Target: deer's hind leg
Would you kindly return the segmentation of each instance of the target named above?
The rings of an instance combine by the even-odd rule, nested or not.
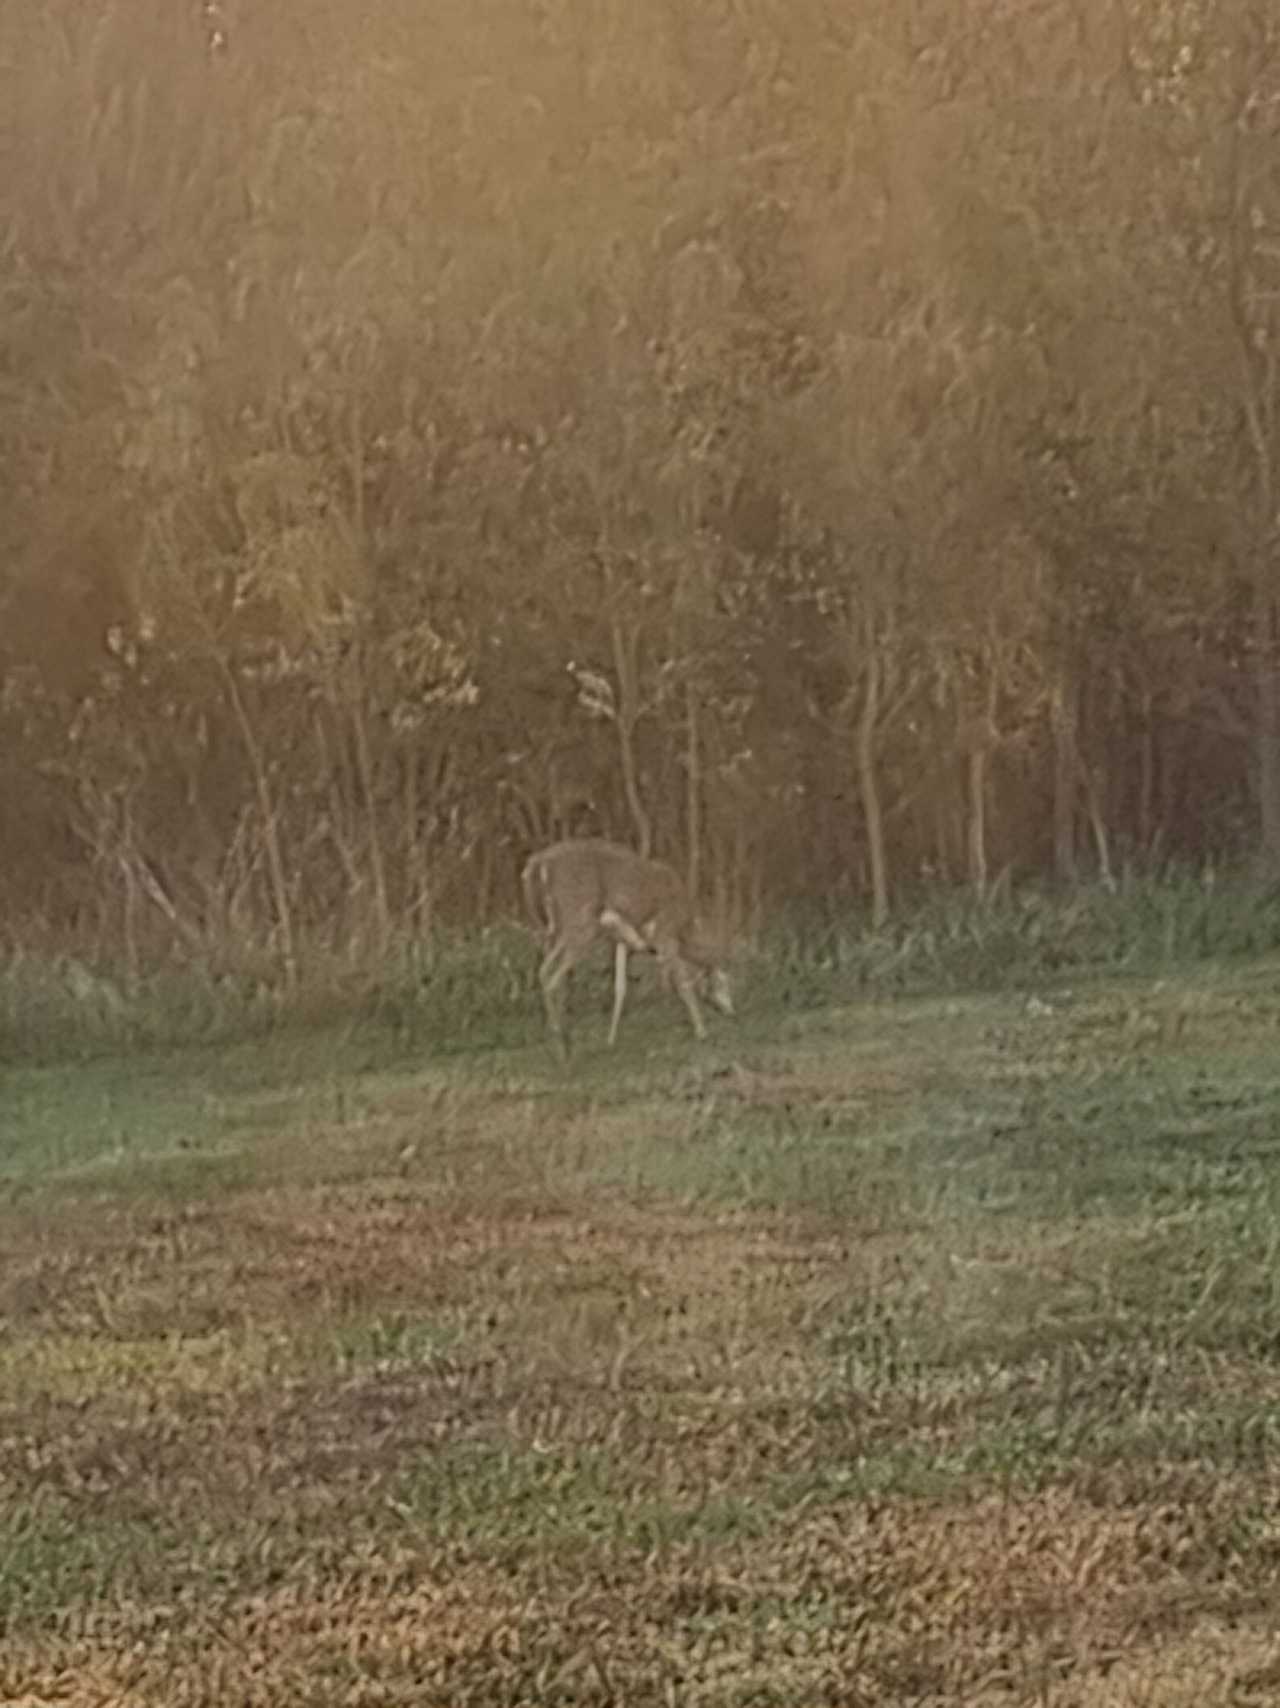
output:
[[[568,977],[594,940],[594,930],[588,934],[578,931],[561,931],[554,936],[539,967],[538,978],[543,997],[548,1027],[558,1053],[565,1060],[568,1055],[568,1040],[565,1014]]]
[[[555,942],[546,952],[538,969],[538,978],[543,1000],[548,1030],[558,1053],[563,1059],[567,1054],[564,1019],[564,993],[563,986],[569,970],[565,963],[563,943]]]

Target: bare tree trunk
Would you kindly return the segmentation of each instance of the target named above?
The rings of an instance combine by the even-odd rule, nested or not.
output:
[[[1082,762],[1082,771],[1090,827],[1093,837],[1100,881],[1109,892],[1116,888],[1110,853],[1110,839],[1100,792],[1095,775]]]
[[[1280,873],[1280,610],[1275,589],[1276,515],[1276,440],[1274,336],[1274,326],[1259,325],[1256,317],[1262,298],[1256,273],[1258,256],[1250,166],[1243,153],[1250,111],[1258,92],[1251,74],[1254,67],[1246,24],[1236,50],[1236,112],[1226,135],[1229,208],[1226,287],[1228,308],[1237,344],[1242,412],[1254,464],[1253,527],[1249,567],[1253,586],[1253,635],[1257,715],[1254,756],[1259,812],[1260,857],[1268,873]]]
[[[1255,751],[1259,805],[1259,819],[1262,861],[1269,874],[1280,873],[1280,609],[1275,592],[1260,575],[1255,606],[1255,642],[1257,649],[1256,684],[1258,718]]]
[[[685,681],[685,730],[686,742],[685,763],[687,860],[686,877],[689,894],[695,897],[699,894],[702,860],[702,775],[700,706],[697,686],[690,672]]]
[[[481,838],[479,896],[478,923],[485,926],[493,916],[493,901],[495,886],[495,858],[492,838],[485,836]]]
[[[363,548],[366,540],[365,465],[364,434],[361,404],[357,394],[350,405],[349,463],[352,521],[356,536]]]
[[[1066,685],[1059,679],[1054,685],[1051,701],[1051,715],[1054,761],[1053,784],[1053,843],[1055,875],[1060,882],[1073,883],[1077,876],[1076,845],[1076,816],[1079,769],[1076,711],[1073,703],[1069,703]]]
[[[997,716],[1000,681],[995,657],[988,655],[986,702],[982,712],[972,723],[968,731],[968,840],[970,880],[978,901],[985,901],[989,893],[988,820],[988,789],[989,761],[998,744]]]
[[[295,931],[278,823],[264,758],[232,668],[222,659],[222,671],[228,694],[249,762],[258,807],[267,862],[269,884],[280,938],[281,963],[287,991],[291,993],[298,987],[298,972]]]
[[[323,773],[329,778],[328,838],[335,850],[345,878],[348,899],[358,897],[363,885],[363,876],[349,836],[347,803],[344,799],[339,775],[331,760],[331,746],[325,730],[324,712],[318,708],[315,716],[314,725]],[[351,918],[351,909],[346,909],[340,917],[346,919]],[[332,946],[337,949],[335,920],[335,933]]]
[[[403,800],[402,809],[404,820],[402,837],[404,870],[402,900],[413,922],[414,936],[431,928],[433,911],[430,881],[419,820],[419,795],[420,787],[419,764],[416,747],[410,747],[404,754]]]
[[[935,865],[933,876],[945,886],[950,886],[958,862],[956,828],[957,817],[954,780],[949,767],[944,772],[934,771],[929,802]],[[937,745],[941,749],[941,738]]]
[[[626,634],[619,614],[615,578],[607,555],[603,561],[609,607],[609,626],[617,688],[616,722],[623,787],[638,850],[647,859],[652,853],[652,824],[641,797],[635,748],[635,731],[639,715],[639,674],[635,633]]]
[[[1139,744],[1140,771],[1139,776],[1137,839],[1144,858],[1148,857],[1153,846],[1156,761],[1151,696],[1149,692],[1142,696],[1142,732]]]
[[[864,670],[864,687],[855,738],[855,751],[859,791],[866,833],[872,898],[872,926],[880,930],[889,918],[888,868],[885,845],[884,818],[876,762],[876,737],[881,708],[882,669],[875,638],[868,625],[866,640],[867,649]]]
[[[121,796],[116,815],[118,819],[113,839],[115,843],[122,884],[123,932],[127,991],[131,997],[137,994],[141,976],[141,959],[138,928],[139,902],[136,869],[137,857],[134,838],[132,804],[127,793]]]
[[[1060,880],[1074,882],[1078,875],[1076,824],[1079,805],[1083,803],[1094,845],[1100,879],[1108,889],[1115,889],[1110,852],[1110,838],[1098,779],[1080,749],[1077,707],[1068,701],[1061,680],[1053,689],[1052,713],[1054,740],[1055,873]]]
[[[361,683],[352,684],[350,715],[354,734],[358,773],[365,806],[367,847],[372,881],[380,951],[385,952],[391,938],[391,923],[385,859],[382,846],[371,755]]]
[[[970,881],[978,901],[984,901],[988,893],[989,877],[986,820],[986,785],[988,752],[985,741],[979,740],[972,745],[968,757],[968,852]]]

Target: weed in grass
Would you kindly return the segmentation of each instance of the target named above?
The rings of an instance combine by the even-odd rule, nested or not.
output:
[[[421,1543],[446,1546],[457,1541],[508,1563],[518,1562],[524,1552],[557,1546],[577,1547],[607,1532],[612,1508],[607,1462],[595,1451],[539,1452],[513,1450],[510,1446],[486,1441],[462,1441],[418,1462],[399,1483],[388,1502]]]
[[[370,1366],[380,1369],[399,1367],[428,1368],[447,1358],[452,1351],[462,1345],[465,1331],[461,1323],[399,1311],[352,1315],[335,1323],[324,1335],[339,1367],[345,1370],[359,1370]]]
[[[172,1591],[179,1562],[186,1558],[186,1540],[166,1524],[159,1512],[133,1518],[88,1515],[78,1503],[39,1494],[31,1499],[6,1502],[5,1522],[0,1540],[0,1640],[22,1628],[50,1624],[72,1606],[133,1597],[143,1600],[164,1600]]]

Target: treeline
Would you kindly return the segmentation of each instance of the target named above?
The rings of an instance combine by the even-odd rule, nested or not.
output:
[[[514,907],[514,873],[529,847],[567,833],[607,832],[671,857],[740,925],[792,900],[861,905],[882,921],[918,886],[1115,875],[1175,861],[1280,863],[1280,493],[1280,17],[1270,0],[861,0],[593,0],[370,0],[204,6],[165,0],[49,0],[0,10],[0,918],[10,945],[72,944],[144,957],[267,947],[288,980],[314,943],[378,952],[395,933],[492,918]]]

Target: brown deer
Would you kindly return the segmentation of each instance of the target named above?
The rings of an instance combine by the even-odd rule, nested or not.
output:
[[[623,846],[595,838],[561,841],[531,856],[521,876],[530,919],[548,942],[538,974],[550,1031],[562,1056],[567,1054],[564,1014],[565,983],[572,970],[599,938],[614,943],[614,1000],[608,1040],[611,1047],[616,1040],[627,990],[628,954],[651,953],[671,975],[698,1040],[707,1033],[695,992],[700,973],[708,979],[710,1001],[724,1014],[734,1013],[730,981],[707,937],[684,883],[672,866],[642,856]]]

